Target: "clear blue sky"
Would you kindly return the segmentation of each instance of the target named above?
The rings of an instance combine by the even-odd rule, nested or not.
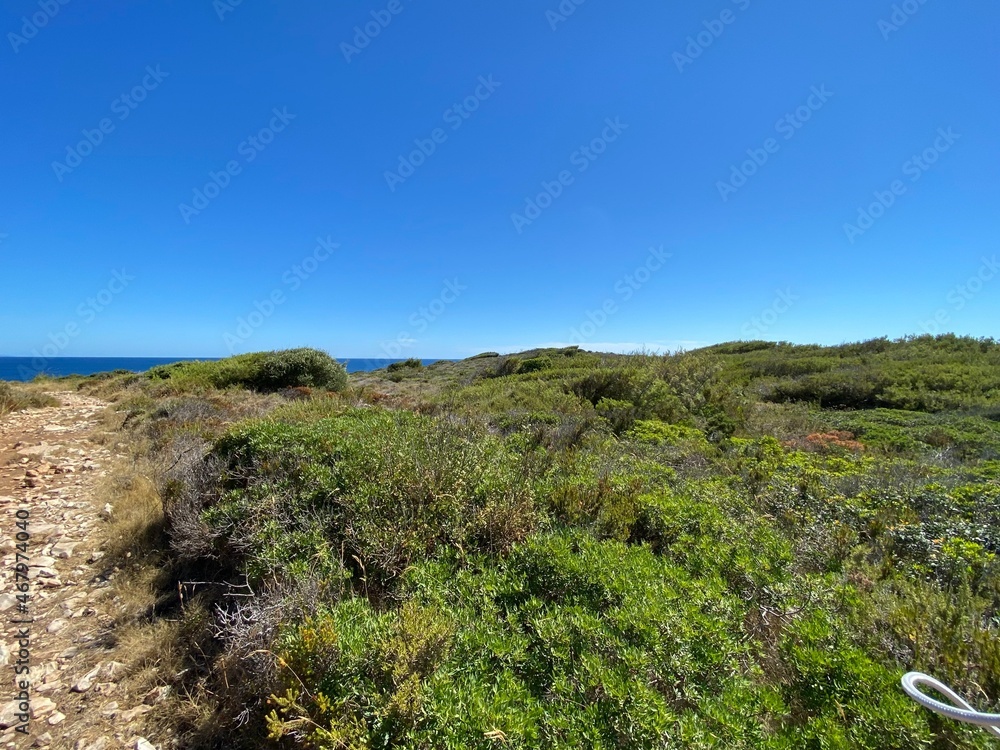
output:
[[[312,345],[340,356],[459,356],[573,341],[591,348],[671,348],[747,338],[829,343],[942,329],[984,337],[998,334],[1000,273],[991,259],[1000,253],[1000,6],[980,1],[909,0],[894,22],[892,1],[849,4],[751,0],[571,2],[519,0],[465,4],[412,0],[349,3],[261,1],[3,0],[0,4],[2,117],[0,204],[0,354],[219,356],[240,351]]]

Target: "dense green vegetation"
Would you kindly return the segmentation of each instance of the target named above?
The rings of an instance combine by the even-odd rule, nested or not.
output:
[[[219,664],[241,660],[241,693],[216,717],[223,728],[253,717],[225,741],[259,747],[265,732],[277,748],[987,748],[987,733],[938,719],[903,696],[898,678],[910,668],[934,673],[988,711],[1000,707],[1000,570],[1000,343],[945,336],[823,347],[744,341],[672,356],[595,354],[572,348],[465,360],[354,376],[343,395],[307,390],[226,419],[208,385],[261,385],[257,376],[230,378],[246,360],[178,367],[90,387],[113,390],[133,424],[177,457],[162,483],[176,559],[257,593],[251,601],[220,598]],[[150,403],[150,388],[167,375],[188,389]],[[181,452],[195,437],[204,448]]]
[[[148,372],[148,377],[155,381],[169,381],[178,388],[186,390],[196,387],[222,389],[232,387],[240,387],[265,392],[295,387],[316,387],[339,391],[346,385],[347,377],[344,367],[326,353],[311,349],[296,349],[283,351],[240,355],[217,361],[204,361],[182,362],[156,367]]]

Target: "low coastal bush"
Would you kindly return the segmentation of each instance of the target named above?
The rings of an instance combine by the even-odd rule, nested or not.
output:
[[[849,412],[832,412],[826,418],[829,424],[850,430],[865,446],[891,453],[913,456],[933,454],[950,454],[959,460],[995,460],[1000,458],[1000,422],[980,416],[966,416],[962,414],[945,415],[889,409],[874,409]]]
[[[590,402],[616,433],[621,433],[629,429],[637,420],[657,419],[669,422],[682,421],[688,416],[681,401],[665,382],[648,369],[637,367],[607,367],[595,369],[569,382],[568,389],[580,398]]]
[[[783,613],[805,608],[799,599],[767,600],[777,622],[759,621],[759,603],[730,591],[719,573],[724,561],[697,575],[643,546],[591,539],[586,535],[558,533],[533,536],[503,561],[476,559],[456,568],[454,560],[427,561],[408,570],[405,585],[412,598],[402,608],[379,611],[358,598],[345,599],[305,624],[288,624],[279,643],[283,690],[268,721],[274,737],[299,737],[303,747],[573,747],[798,748],[802,747],[905,748],[927,746],[930,735],[922,714],[895,687],[897,675],[851,643],[843,621],[816,608],[794,619]]]
[[[345,367],[325,353],[310,348],[239,355],[217,361],[182,362],[152,368],[148,373],[148,378],[155,382],[169,381],[171,386],[181,390],[195,388],[221,388],[240,387],[263,392],[272,392],[295,387],[313,387],[336,391],[343,390],[348,381]]]
[[[423,364],[421,360],[413,358],[389,364],[386,369],[389,373],[393,373],[408,370],[419,370],[423,368]]]
[[[503,356],[498,358],[496,364],[491,367],[484,372],[484,376],[488,378],[501,378],[516,374],[519,372],[522,362],[519,357],[511,356]]]
[[[551,358],[546,356],[540,356],[523,360],[519,365],[517,372],[520,374],[526,374],[551,369],[553,365]]]
[[[319,565],[325,574],[339,575],[342,565],[364,580],[368,589],[388,590],[411,562],[446,548],[499,553],[531,531],[538,522],[533,487],[525,467],[530,458],[518,455],[511,442],[443,421],[408,413],[370,409],[348,411],[337,417],[302,424],[270,420],[242,424],[220,439],[211,455],[225,466],[219,501],[207,510],[204,518],[225,543],[219,554],[227,559],[244,559],[255,578],[279,576]]]

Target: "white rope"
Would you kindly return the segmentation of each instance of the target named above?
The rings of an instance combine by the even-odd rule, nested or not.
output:
[[[947,686],[930,676],[916,672],[911,672],[904,675],[901,681],[903,689],[911,698],[927,708],[951,719],[983,727],[995,736],[1000,737],[1000,714],[987,714],[978,712],[966,701]],[[920,685],[929,686],[952,701],[952,705],[941,702],[930,697],[920,689]]]

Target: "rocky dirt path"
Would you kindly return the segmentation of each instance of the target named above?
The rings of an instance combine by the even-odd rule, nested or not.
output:
[[[113,578],[101,563],[100,540],[101,515],[110,511],[96,492],[112,461],[125,448],[110,440],[94,440],[104,433],[100,417],[108,404],[80,394],[57,392],[62,406],[14,413],[0,420],[0,548],[4,561],[0,576],[0,613],[5,631],[0,639],[0,748],[43,747],[78,750],[109,750],[157,747],[138,735],[143,715],[152,708],[140,698],[125,696],[119,684],[127,666],[117,661],[110,630],[113,623]],[[28,674],[19,674],[26,657],[31,666]],[[26,694],[30,718],[22,713]]]

